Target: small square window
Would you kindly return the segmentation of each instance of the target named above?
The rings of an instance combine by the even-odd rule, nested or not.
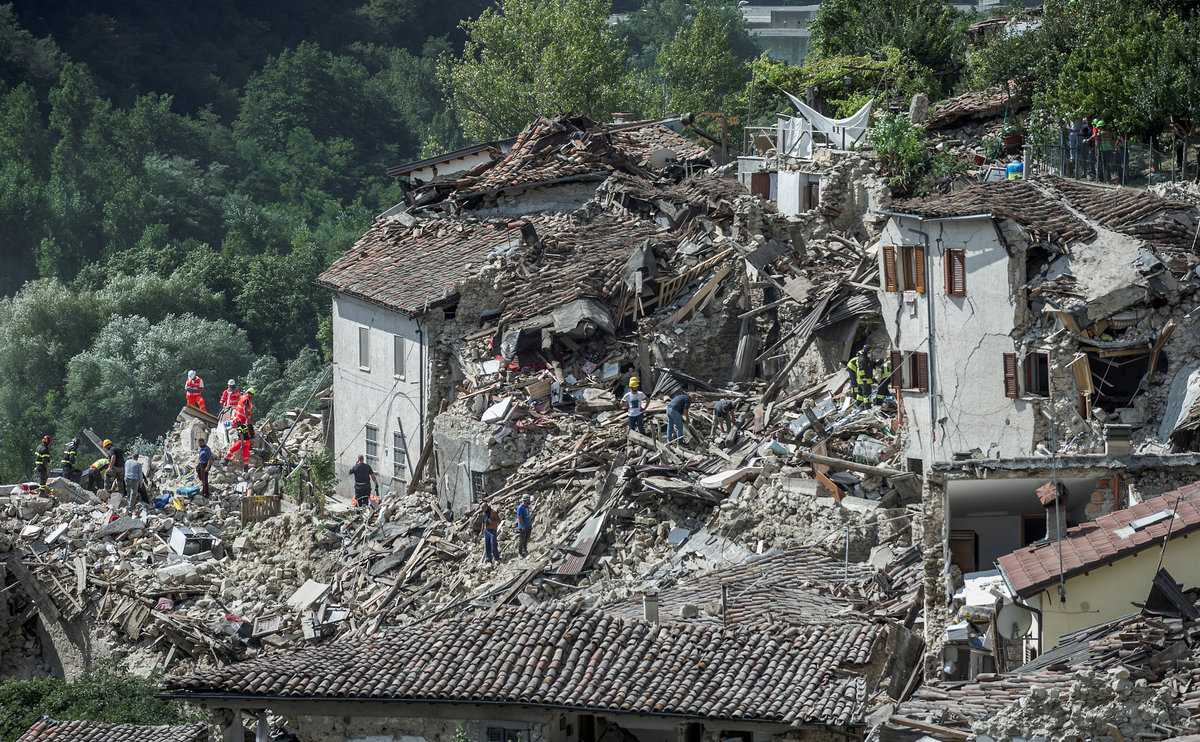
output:
[[[365,327],[359,327],[359,369],[370,371],[370,339],[369,328]]]

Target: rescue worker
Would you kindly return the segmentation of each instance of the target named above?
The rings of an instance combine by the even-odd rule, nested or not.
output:
[[[878,366],[878,382],[875,388],[874,399],[874,405],[881,405],[890,392],[891,371],[890,359],[886,354]]]
[[[235,379],[230,378],[227,383],[227,387],[222,393],[220,398],[221,412],[236,405],[240,399],[241,393],[237,387]]]
[[[62,476],[74,482],[78,482],[79,470],[75,467],[78,447],[80,443],[79,438],[74,438],[68,444],[64,451],[61,461]]]
[[[634,376],[628,381],[628,390],[622,398],[622,402],[628,407],[628,430],[636,430],[645,436],[645,411],[649,404],[647,396],[640,389],[640,382],[638,377]]]
[[[861,406],[870,403],[873,393],[873,364],[869,354],[871,349],[869,345],[864,345],[859,350],[856,356],[847,363],[855,393],[856,400]]]
[[[235,427],[238,433],[238,441],[229,450],[225,458],[225,462],[230,462],[235,452],[241,451],[244,471],[248,471],[249,455],[254,433],[252,422],[252,398],[256,392],[252,386],[240,398],[234,410],[230,424]]]
[[[48,494],[47,482],[49,475],[49,468],[51,456],[50,451],[50,445],[52,441],[52,436],[45,435],[35,450],[35,470],[38,476],[40,493],[44,494]]]
[[[188,379],[185,383],[185,394],[187,404],[206,411],[205,403],[202,394],[204,387],[203,379],[197,375],[196,371],[188,370]]]
[[[109,465],[109,461],[106,457],[97,460],[80,474],[80,483],[84,488],[94,492],[102,487],[105,472]]]
[[[109,455],[109,465],[105,473],[106,489],[110,492],[120,492],[123,496],[127,494],[125,475],[125,453],[123,449],[114,445],[111,440],[105,439],[102,445]]]

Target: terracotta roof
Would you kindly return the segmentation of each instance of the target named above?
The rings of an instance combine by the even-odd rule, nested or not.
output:
[[[867,679],[860,673],[887,632],[879,625],[791,628],[768,632],[694,624],[668,625],[629,621],[579,606],[541,605],[506,609],[493,615],[459,617],[432,624],[414,624],[380,635],[277,654],[166,681],[163,690],[181,698],[200,696],[411,702],[433,701],[478,704],[510,704],[711,719],[801,724],[844,724],[861,722],[868,696]]]
[[[455,197],[461,199],[492,192],[590,176],[601,179],[616,170],[646,175],[650,156],[657,149],[668,148],[676,152],[676,159],[681,162],[695,163],[707,159],[706,151],[660,123],[637,125],[603,126],[583,116],[561,116],[554,119],[538,118],[519,135],[508,154],[473,176],[460,179]]]
[[[208,738],[207,727],[202,724],[151,726],[131,724],[113,724],[88,721],[59,721],[43,718],[35,722],[16,742],[206,742]]]
[[[1139,189],[1106,187],[1053,176],[1044,181],[1065,199],[1069,204],[1100,225],[1144,240],[1159,248],[1190,250],[1194,239],[1196,206],[1186,202],[1167,199],[1148,191]]]
[[[491,254],[521,244],[529,225],[523,221],[486,223],[443,220],[430,220],[408,227],[396,221],[378,220],[361,239],[316,279],[318,285],[415,316],[430,308],[453,302],[457,297],[455,286],[478,271]]]
[[[915,598],[921,580],[919,569],[905,570],[906,565],[919,563],[919,559],[908,560],[904,554],[894,560],[894,570],[882,573],[865,563],[847,564],[805,547],[797,547],[690,577],[674,584],[658,585],[657,590],[660,619],[667,622],[680,620],[679,609],[686,604],[696,605],[701,610],[694,620],[729,625],[762,625],[783,623],[797,625],[862,623],[869,613],[892,615],[889,605],[894,598],[907,609]],[[603,610],[628,618],[642,617],[644,609],[641,597],[610,605]],[[726,588],[725,613],[721,614],[722,586]]]
[[[1014,179],[987,183],[974,183],[948,194],[937,194],[923,198],[899,200],[892,203],[891,211],[936,218],[985,214],[1010,218],[1025,227],[1034,242],[1061,244],[1089,240],[1097,236],[1093,228],[1075,216],[1053,197],[1041,192],[1033,180]]]
[[[1112,562],[1143,550],[1160,545],[1170,527],[1172,538],[1200,529],[1200,498],[1193,497],[1200,489],[1200,481],[1085,523],[1069,528],[1062,542],[1062,569],[1067,578]],[[1050,542],[1021,548],[997,560],[1015,591],[1023,597],[1029,597],[1059,579],[1058,543]],[[1139,528],[1125,539],[1114,532],[1141,518],[1172,509],[1178,514],[1172,527],[1169,517]]]
[[[508,301],[501,319],[507,324],[539,316],[576,299],[592,297],[606,302],[621,289],[621,268],[636,249],[649,239],[664,266],[671,257],[678,239],[653,222],[636,218],[619,218],[603,212],[589,223],[574,224],[564,216],[543,216],[532,222],[539,241],[538,247],[505,266],[500,286]]]
[[[966,119],[977,118],[988,118],[1003,115],[1006,107],[1015,103],[1010,111],[1010,115],[1025,107],[1024,104],[1011,98],[1004,86],[998,85],[982,91],[971,91],[939,103],[935,107],[926,123],[926,129],[941,129],[958,125]]]

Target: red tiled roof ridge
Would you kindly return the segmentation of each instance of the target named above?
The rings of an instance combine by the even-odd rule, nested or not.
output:
[[[35,722],[18,738],[16,742],[204,742],[208,737],[208,728],[203,724],[149,725],[126,723],[110,723],[82,720],[56,720],[43,716]]]
[[[1192,497],[1200,492],[1200,482],[1196,482],[1068,529],[1062,541],[1064,576],[1070,577],[1160,544],[1169,529],[1172,538],[1200,529],[1200,498]],[[997,562],[1017,593],[1026,597],[1057,581],[1059,573],[1059,542],[1046,542],[1022,547],[1000,558]],[[1130,525],[1133,521],[1158,512],[1175,509],[1176,516],[1142,527],[1125,539],[1112,532]]]

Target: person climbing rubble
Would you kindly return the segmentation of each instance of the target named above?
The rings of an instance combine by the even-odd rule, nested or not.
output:
[[[681,393],[670,400],[667,405],[667,443],[683,438],[684,424],[690,407],[696,398],[695,394],[689,393]]]
[[[629,379],[629,388],[621,400],[626,404],[628,411],[628,430],[636,430],[645,436],[645,411],[648,406],[648,398],[646,394],[640,391],[640,381],[638,377],[634,376]]]
[[[228,463],[232,461],[235,452],[241,451],[244,472],[249,470],[249,455],[252,442],[254,438],[254,430],[252,422],[252,399],[256,390],[252,386],[240,398],[235,408],[230,423],[238,432],[238,440],[228,451],[224,461]]]
[[[527,556],[527,548],[531,533],[532,525],[531,495],[526,493],[521,496],[521,501],[516,510],[518,534],[518,552],[521,557]],[[636,378],[630,381],[636,381]]]
[[[856,400],[859,405],[866,405],[870,403],[873,395],[874,377],[873,379],[874,364],[870,356],[871,345],[863,345],[856,354],[847,364]]]
[[[221,413],[223,413],[237,404],[241,396],[241,392],[237,387],[235,379],[231,378],[227,381],[227,386],[220,398]]]
[[[124,477],[129,497],[129,505],[131,514],[138,501],[144,497],[146,503],[151,504],[145,482],[145,472],[138,453],[133,451],[126,460],[124,468]]]
[[[185,384],[185,395],[187,405],[206,411],[205,403],[202,395],[204,387],[203,379],[197,374],[195,370],[188,370],[188,378]]]
[[[377,476],[370,465],[365,462],[365,457],[361,454],[357,459],[356,464],[349,469],[349,473],[354,479],[354,492],[355,506],[361,508],[368,506],[370,501],[371,489],[372,482],[374,482],[375,491],[378,492],[378,481]]]
[[[80,474],[80,483],[84,488],[94,492],[102,488],[104,483],[104,474],[108,468],[110,461],[106,458],[100,458],[93,463],[85,470]]]
[[[499,563],[500,559],[498,544],[498,536],[497,531],[501,522],[499,514],[486,501],[480,504],[480,512],[482,516],[482,525],[481,534],[484,544],[484,564]]]
[[[200,481],[201,489],[201,495],[206,499],[210,498],[209,483],[209,473],[213,459],[212,452],[204,438],[199,438],[198,443],[196,473]]]
[[[108,466],[105,472],[105,488],[110,492],[119,491],[123,496],[127,494],[125,476],[125,453],[123,449],[114,445],[110,439],[104,439],[103,448],[109,453]]]
[[[39,492],[44,495],[48,493],[47,482],[49,475],[50,455],[50,445],[53,439],[51,435],[45,435],[35,450],[35,471],[37,475],[39,483]]]
[[[74,437],[68,444],[65,449],[60,463],[62,472],[62,476],[73,482],[78,482],[80,471],[76,467],[76,461],[80,439]]]
[[[718,431],[723,435],[731,431],[734,427],[734,404],[731,400],[723,399],[716,402],[713,406],[713,435]]]

